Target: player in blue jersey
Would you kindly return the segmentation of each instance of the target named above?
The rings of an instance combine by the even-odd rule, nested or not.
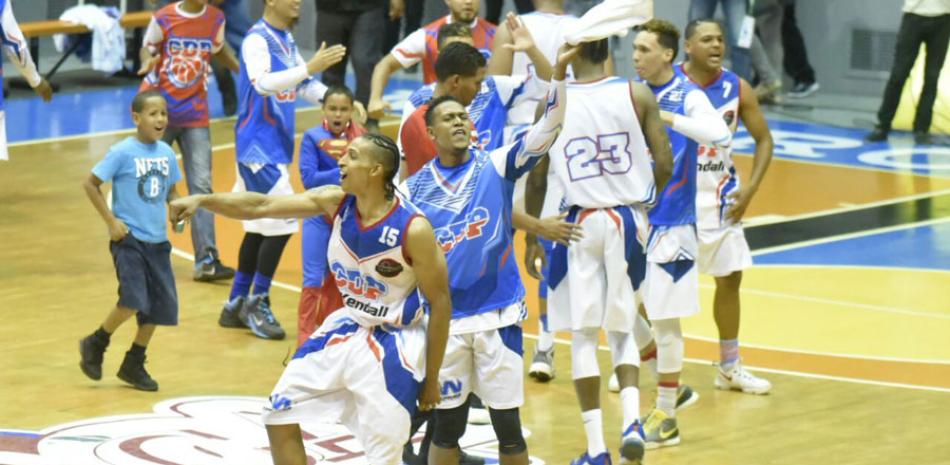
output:
[[[772,157],[774,146],[770,132],[752,87],[735,73],[722,67],[722,58],[725,52],[725,40],[721,24],[708,18],[691,21],[685,31],[685,49],[689,58],[675,70],[701,87],[733,133],[737,130],[740,119],[755,142],[752,171],[747,183],[740,189],[740,179],[732,160],[731,150],[700,146],[697,179],[697,219],[699,243],[699,271],[714,277],[716,284],[713,312],[720,339],[720,361],[715,386],[720,389],[732,389],[755,394],[765,394],[772,388],[769,382],[752,374],[743,368],[739,358],[740,290],[742,270],[752,265],[751,253],[742,229],[741,220],[748,206],[763,180]]]
[[[310,76],[340,61],[345,54],[345,48],[339,45],[327,47],[324,43],[310,61],[305,62],[298,52],[290,31],[299,16],[300,1],[294,0],[266,0],[263,16],[249,31],[242,45],[239,84],[239,111],[236,127],[237,178],[234,190],[272,194],[289,194],[293,192],[287,169],[293,158],[295,122],[294,103],[299,96],[315,104],[319,103],[327,88]],[[220,315],[219,324],[225,327],[249,327],[258,338],[283,339],[285,332],[270,310],[269,288],[284,248],[291,234],[297,231],[298,225],[295,219],[264,219],[243,222],[246,233],[240,247],[238,267],[229,298]]]
[[[52,90],[49,84],[38,72],[30,54],[27,42],[16,21],[9,0],[0,0],[0,37],[2,41],[0,47],[8,56],[21,74],[38,95],[46,102],[50,102],[52,95]],[[5,113],[3,107],[4,96],[0,92],[0,162],[8,159],[7,144],[5,126]],[[0,68],[0,82],[2,82],[3,72]]]
[[[420,409],[431,409],[440,402],[438,376],[445,350],[451,311],[445,256],[437,246],[431,225],[412,205],[396,195],[393,182],[398,166],[398,150],[393,142],[384,136],[368,134],[355,139],[339,162],[340,186],[327,186],[295,195],[279,196],[248,192],[190,196],[172,204],[172,216],[177,219],[188,218],[200,207],[234,218],[303,218],[319,215],[332,216],[334,223],[328,255],[329,266],[343,299],[344,307],[334,312],[295,354],[274,389],[262,419],[267,429],[275,465],[303,464],[314,459],[306,455],[299,425],[302,421],[343,422],[363,445],[369,463],[376,465],[399,465],[417,396]],[[428,306],[428,322],[423,313]]]
[[[408,195],[432,222],[438,244],[447,255],[452,299],[452,324],[440,381],[444,398],[435,413],[436,426],[428,463],[459,464],[458,441],[465,431],[469,392],[477,394],[489,410],[498,441],[501,464],[528,464],[527,446],[521,432],[519,408],[523,403],[523,374],[521,321],[525,318],[524,289],[513,253],[512,200],[514,182],[530,170],[556,139],[563,121],[566,104],[563,81],[567,65],[580,49],[566,48],[559,57],[542,119],[515,143],[490,152],[471,147],[469,114],[463,105],[448,95],[431,100],[425,116],[429,136],[435,142],[438,156],[405,182]]]
[[[653,325],[657,351],[658,393],[656,406],[643,423],[647,449],[678,444],[680,439],[675,414],[679,395],[686,394],[685,402],[693,402],[689,391],[680,392],[679,380],[683,359],[683,340],[679,319],[699,313],[698,275],[695,263],[699,254],[696,227],[696,191],[697,151],[699,143],[716,148],[728,147],[733,135],[700,88],[684,77],[675,73],[672,64],[678,50],[679,31],[668,21],[653,19],[641,25],[634,41],[633,59],[637,73],[655,94],[660,108],[660,117],[667,126],[674,162],[672,178],[660,194],[656,206],[649,212],[650,232],[647,248],[648,263],[642,292],[645,311]],[[642,319],[638,319],[637,344],[650,341],[649,331]]]

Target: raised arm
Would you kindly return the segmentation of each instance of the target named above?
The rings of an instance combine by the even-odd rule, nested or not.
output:
[[[367,109],[370,118],[379,119],[383,118],[387,105],[383,100],[383,96],[387,85],[391,75],[403,67],[393,54],[389,53],[380,60],[374,68],[371,80],[371,94]]]
[[[249,34],[243,41],[241,54],[250,80],[259,95],[268,96],[295,89],[312,75],[325,69],[339,62],[345,55],[345,47],[338,45],[327,47],[324,42],[318,51],[310,61],[303,63],[302,58],[298,56],[298,66],[277,72],[272,72],[270,66],[271,58],[267,42],[263,37],[257,34]],[[317,85],[315,92],[319,89]]]
[[[646,85],[636,82],[630,82],[631,97],[635,105],[639,122],[654,161],[654,176],[657,195],[663,190],[671,177],[673,162],[670,144],[667,133],[659,114],[658,105],[652,92]]]
[[[447,264],[443,253],[437,245],[432,228],[427,220],[416,218],[409,226],[406,244],[408,256],[412,262],[412,266],[417,278],[419,287],[429,304],[429,315],[427,331],[426,375],[419,399],[419,405],[422,410],[428,410],[435,407],[440,402],[439,373],[444,356],[452,310],[448,281]]]
[[[242,220],[264,218],[305,218],[318,215],[333,215],[345,196],[340,186],[326,186],[293,195],[267,195],[251,192],[222,193],[195,195],[180,198],[170,203],[170,214],[175,221],[179,221],[190,218],[199,207],[229,217]]]
[[[739,116],[749,133],[755,141],[755,148],[752,171],[748,182],[744,183],[739,195],[726,214],[726,218],[735,223],[740,221],[753,197],[757,191],[765,175],[772,158],[774,149],[774,143],[766,121],[760,109],[756,95],[751,86],[744,80],[740,80],[740,95]]]

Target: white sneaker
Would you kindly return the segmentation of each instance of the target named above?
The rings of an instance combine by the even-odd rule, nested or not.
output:
[[[616,373],[612,373],[608,382],[608,392],[619,393],[620,389],[619,382],[617,378]]]
[[[723,390],[738,390],[747,393],[755,394],[759,395],[766,394],[770,391],[772,386],[770,382],[762,378],[756,377],[742,367],[741,362],[736,362],[728,373],[723,371],[720,366],[718,374],[715,380],[715,388]]]

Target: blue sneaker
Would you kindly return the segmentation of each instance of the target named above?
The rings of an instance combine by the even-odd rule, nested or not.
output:
[[[266,339],[279,340],[284,339],[285,333],[278,321],[277,321],[270,308],[269,296],[265,294],[250,297],[242,308],[239,315],[242,322],[258,337]]]
[[[245,304],[246,298],[243,296],[238,296],[226,303],[223,307],[219,319],[219,325],[228,328],[242,328],[246,327],[240,316],[241,311]]]
[[[621,463],[634,465],[638,465],[642,464],[645,450],[645,445],[644,441],[645,437],[642,426],[639,421],[634,421],[624,432],[622,436],[620,449]]]
[[[196,260],[194,271],[193,280],[201,282],[210,282],[214,281],[232,279],[235,273],[234,269],[223,265],[217,255],[217,251],[213,249],[209,249],[202,259]]]
[[[586,451],[578,458],[572,461],[570,465],[613,465],[608,451],[600,454],[593,458],[590,457]]]

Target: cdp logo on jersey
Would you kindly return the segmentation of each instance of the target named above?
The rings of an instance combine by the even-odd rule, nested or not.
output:
[[[334,262],[329,266],[334,275],[335,282],[342,293],[348,294],[370,300],[375,300],[386,294],[388,290],[386,285],[370,276],[364,276],[358,269],[354,270],[348,269],[338,262]]]
[[[434,230],[435,236],[438,243],[444,252],[448,252],[458,244],[468,239],[476,238],[481,236],[483,227],[487,224],[490,218],[488,210],[483,207],[478,207],[471,212],[462,220]]]
[[[168,37],[166,48],[167,55],[165,69],[171,83],[177,88],[189,88],[206,75],[206,63],[210,61],[210,57],[212,50],[212,44],[211,40],[176,37]]]

